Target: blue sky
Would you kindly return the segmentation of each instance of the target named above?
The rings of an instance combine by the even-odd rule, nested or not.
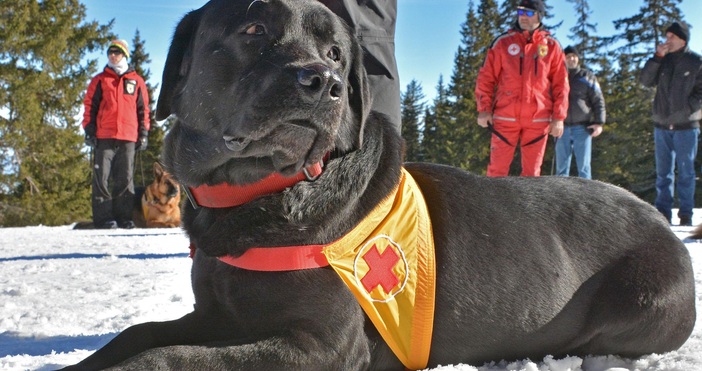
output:
[[[468,0],[398,0],[398,21],[396,33],[396,53],[402,89],[414,78],[422,85],[426,98],[433,99],[440,74],[447,83],[452,73],[455,54],[460,41],[460,28],[465,19],[468,7]],[[200,8],[207,0],[124,0],[118,1],[84,0],[87,10],[87,19],[97,21],[103,24],[114,18],[113,32],[131,42],[138,28],[152,61],[150,67],[153,84],[160,84],[162,70],[173,30],[182,16],[190,10]],[[643,2],[630,0],[590,0],[589,4],[592,11],[591,20],[597,24],[598,34],[604,36],[614,34],[612,20],[627,17],[637,13]],[[685,20],[691,24],[690,48],[702,54],[702,0],[684,0],[680,6],[685,16]],[[555,35],[564,47],[569,44],[568,37],[575,18],[572,4],[564,0],[547,0],[547,4],[553,7],[554,18],[547,20],[548,25],[564,21]],[[100,54],[100,64],[107,63],[106,55]]]

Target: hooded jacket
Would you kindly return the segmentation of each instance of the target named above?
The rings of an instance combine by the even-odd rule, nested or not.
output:
[[[535,30],[531,35],[516,24],[512,29],[496,38],[489,49],[484,64],[478,74],[475,91],[478,112],[492,112],[493,118],[506,121],[529,120],[536,122],[549,122],[553,120],[563,120],[567,117],[569,86],[564,54],[560,45],[542,26]]]
[[[93,78],[90,83],[84,101],[84,116],[82,125],[86,133],[100,139],[115,139],[136,142],[139,137],[147,135],[150,128],[149,109],[149,101],[148,94],[144,80],[131,68],[120,77],[112,68],[105,67],[104,71]]]
[[[591,71],[577,66],[577,68],[568,70],[570,87],[569,98],[568,115],[565,121],[565,125],[576,125],[581,124],[585,125],[594,124],[605,124],[606,116],[605,102],[602,91],[595,75]]]
[[[699,127],[699,121],[702,117],[702,57],[692,51],[686,46],[682,50],[667,54],[663,57],[656,55],[647,61],[639,77],[640,82],[647,87],[657,87],[653,105],[653,121],[657,126],[670,130],[690,129]]]

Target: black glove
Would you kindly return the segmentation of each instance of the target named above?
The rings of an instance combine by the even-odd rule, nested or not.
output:
[[[95,148],[97,144],[97,139],[94,135],[88,134],[86,132],[84,141],[87,146],[91,148]]]
[[[135,150],[139,151],[143,151],[147,149],[148,143],[148,138],[145,136],[140,136],[137,141],[135,146]]]

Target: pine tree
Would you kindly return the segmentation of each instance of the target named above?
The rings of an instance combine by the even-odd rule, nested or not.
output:
[[[574,4],[574,8],[576,15],[576,22],[574,26],[569,29],[570,33],[569,38],[576,41],[574,46],[579,50],[581,64],[585,66],[591,64],[591,60],[596,60],[600,46],[600,39],[596,36],[597,30],[597,24],[590,23],[590,17],[592,13],[587,0],[566,0],[570,3]]]
[[[450,122],[451,116],[451,105],[448,99],[448,93],[445,85],[443,81],[443,76],[440,75],[436,90],[437,92],[432,105],[425,113],[424,128],[422,135],[422,139],[421,146],[424,157],[424,161],[436,163],[450,164],[451,152],[451,134],[447,129],[447,122]]]
[[[682,21],[682,13],[678,6],[683,0],[644,0],[644,5],[639,9],[639,13],[629,17],[618,19],[613,22],[616,30],[622,30],[622,32],[614,36],[610,40],[610,44],[617,46],[620,53],[625,54],[631,59],[634,65],[641,65],[655,50],[655,48],[665,36],[664,30],[668,25],[674,21]]]
[[[405,93],[402,94],[401,107],[401,118],[402,126],[401,130],[405,145],[405,161],[421,161],[423,157],[421,152],[419,132],[420,134],[420,120],[423,113],[425,104],[423,101],[425,97],[422,92],[422,88],[420,83],[413,79],[407,86]]]
[[[0,2],[0,47],[0,186],[0,226],[12,226],[36,224],[56,225],[65,224],[90,215],[90,168],[87,157],[83,152],[83,136],[77,121],[86,84],[97,65],[97,60],[83,61],[87,53],[99,50],[105,41],[111,24],[101,26],[95,22],[85,22],[85,6],[76,0],[18,0]]]
[[[150,83],[151,73],[146,67],[151,61],[150,57],[145,48],[145,42],[141,37],[138,28],[132,41],[133,48],[130,62],[136,71],[145,81],[149,97],[150,118],[151,128],[148,137],[148,145],[146,151],[137,151],[136,155],[134,181],[136,186],[144,186],[149,184],[154,179],[151,171],[153,163],[160,160],[160,154],[165,134],[165,130],[155,119],[155,107],[154,94],[157,87]]]
[[[494,39],[500,32],[500,19],[496,0],[481,0],[476,12],[473,1],[469,1],[469,7],[465,22],[461,25],[461,43],[456,54],[454,65],[454,70],[449,91],[454,101],[452,115],[454,124],[452,130],[455,146],[452,150],[456,155],[451,163],[476,173],[485,173],[489,159],[489,148],[490,136],[486,130],[477,125],[477,111],[475,95],[475,88],[478,72],[482,66],[488,50]]]

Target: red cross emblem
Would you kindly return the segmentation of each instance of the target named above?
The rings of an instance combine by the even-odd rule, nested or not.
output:
[[[361,280],[364,287],[369,293],[378,286],[381,286],[386,293],[391,293],[392,289],[398,285],[400,281],[393,271],[393,268],[401,258],[392,248],[387,247],[381,255],[375,243],[370,250],[362,257],[370,269]]]

